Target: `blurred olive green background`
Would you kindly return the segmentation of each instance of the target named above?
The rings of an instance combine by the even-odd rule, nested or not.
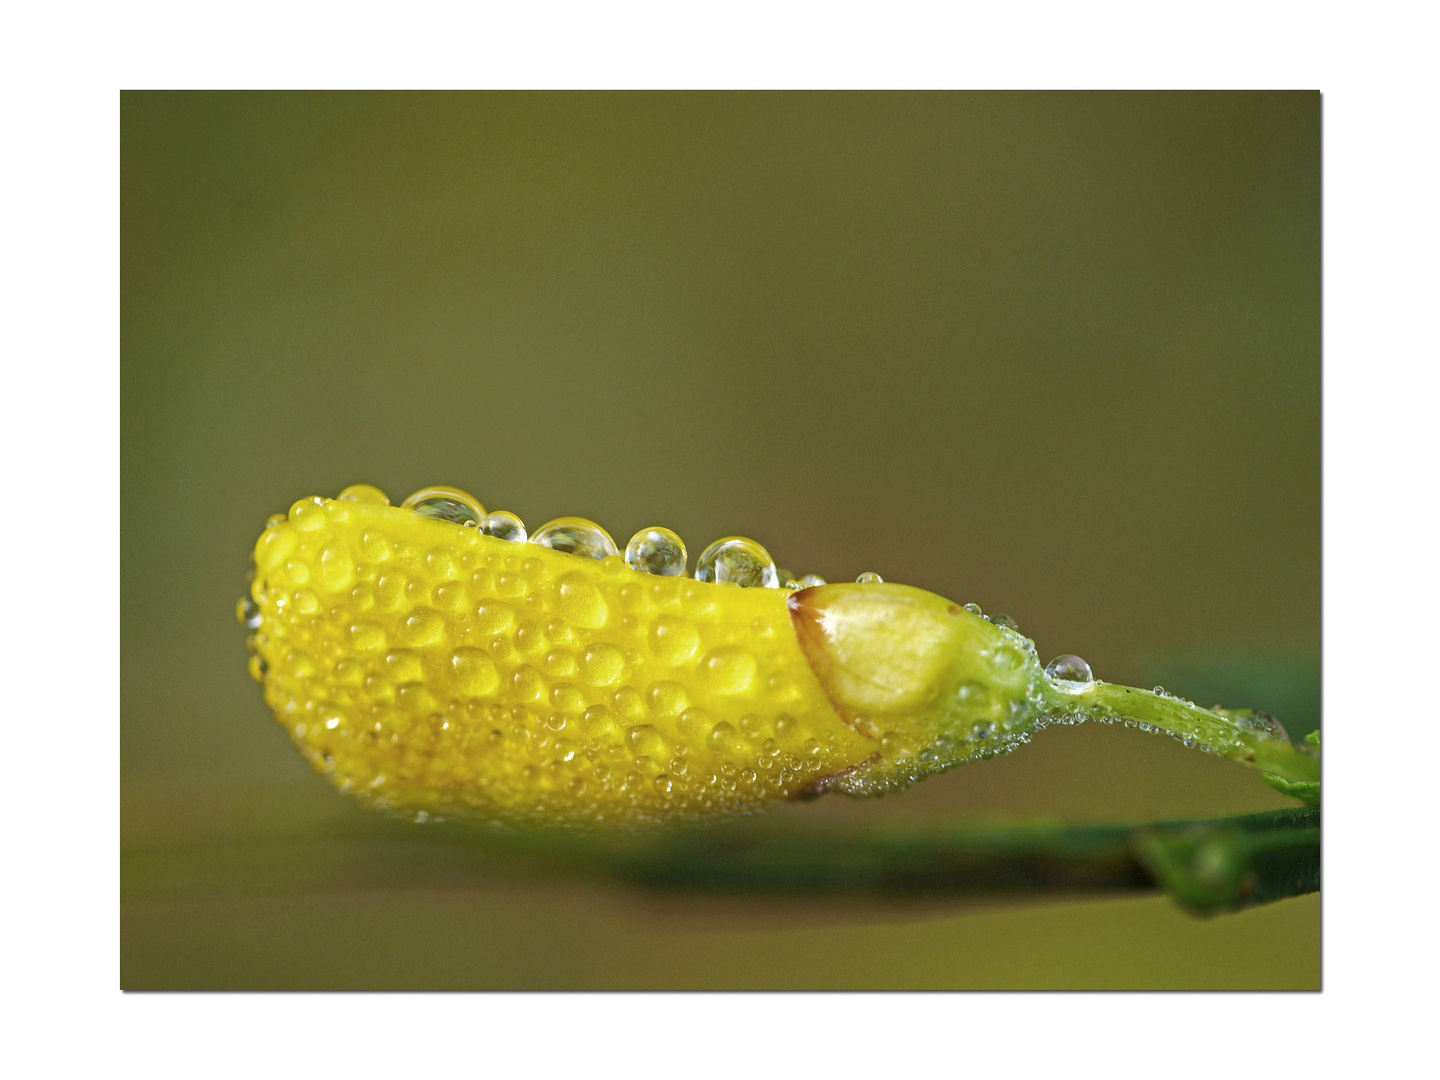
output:
[[[1080,652],[1103,678],[1273,709],[1297,735],[1319,724],[1320,516],[1320,97],[1316,93],[122,94],[122,982],[127,988],[448,987],[1318,987],[1318,896],[1203,922],[1156,898],[926,906],[718,901],[642,896],[596,882],[529,876],[499,861],[442,859],[418,832],[351,805],[305,767],[249,679],[234,607],[261,524],[299,497],[367,480],[399,500],[426,483],[454,483],[534,524],[566,513],[596,518],[620,541],[650,523],[676,528],[692,552],[731,532],[759,538],[786,568],[845,580],[866,569],[1014,616],[1043,653]],[[1243,768],[1122,728],[1049,730],[1021,753],[933,778],[902,796],[857,803],[833,797],[778,812],[823,817],[913,814],[1124,821],[1292,806]]]

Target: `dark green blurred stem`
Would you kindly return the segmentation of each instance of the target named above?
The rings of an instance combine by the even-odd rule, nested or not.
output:
[[[955,898],[1071,894],[1133,894],[1162,888],[1189,910],[1207,915],[1319,890],[1320,828],[1319,809],[1296,809],[1215,820],[1130,826],[890,824],[859,829],[749,826],[675,832],[630,849],[589,850],[585,857],[613,876],[654,889],[727,894],[896,898]]]

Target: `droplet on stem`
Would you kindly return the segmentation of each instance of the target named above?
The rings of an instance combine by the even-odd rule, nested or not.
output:
[[[1087,662],[1078,656],[1067,654],[1055,658],[1046,666],[1045,673],[1053,683],[1060,684],[1059,688],[1073,692],[1088,688],[1094,681],[1092,670]]]

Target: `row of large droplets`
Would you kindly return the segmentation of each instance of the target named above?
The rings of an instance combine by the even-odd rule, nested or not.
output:
[[[553,519],[530,534],[520,516],[508,511],[487,512],[477,498],[456,487],[432,486],[415,491],[400,505],[420,514],[472,528],[499,539],[520,544],[531,543],[598,561],[620,553],[610,533],[593,520],[570,516]],[[827,584],[826,579],[816,574],[797,576],[779,567],[766,548],[752,539],[733,535],[713,542],[702,551],[694,570],[694,580],[745,587],[781,588],[790,591]],[[688,552],[681,536],[666,527],[650,526],[636,532],[625,547],[624,562],[638,572],[669,577],[687,576]],[[1074,694],[1087,690],[1096,683],[1088,662],[1069,653],[1051,660],[1044,671],[1055,688]],[[358,484],[342,490],[339,499],[391,505],[385,493],[372,485]],[[993,623],[1019,633],[1019,627],[1007,615],[987,616]],[[878,584],[884,581],[879,573],[863,572],[854,580],[861,584]],[[979,605],[965,604],[967,610],[982,616]]]
[[[608,531],[594,521],[578,517],[555,518],[531,533],[518,515],[507,511],[488,512],[478,500],[461,489],[439,486],[423,488],[409,496],[401,505],[422,515],[473,528],[487,535],[510,542],[531,543],[598,561],[621,553]],[[713,542],[701,552],[693,574],[695,580],[746,587],[784,588],[791,591],[828,583],[815,573],[797,577],[778,567],[768,551],[758,541],[733,535]],[[653,526],[636,531],[624,549],[624,562],[635,571],[659,576],[686,577],[689,553],[681,537],[668,528]],[[339,499],[389,504],[389,498],[376,487],[361,484],[349,487],[340,493]],[[880,575],[869,571],[856,577],[858,583],[881,583]]]
[[[456,487],[432,486],[417,490],[401,506],[420,514],[475,529],[497,539],[520,544],[531,543],[598,561],[620,553],[609,533],[596,522],[580,517],[557,517],[530,534],[520,516],[507,511],[488,512],[477,498]],[[766,548],[750,538],[734,536],[717,539],[702,551],[694,570],[694,580],[750,588],[779,588],[791,591],[827,584],[826,579],[814,573],[798,576],[778,567]],[[623,561],[634,571],[666,577],[686,576],[689,555],[681,536],[666,527],[654,526],[638,530],[627,543]],[[1096,684],[1089,664],[1078,656],[1066,654],[1051,660],[1044,672],[1055,688],[1070,694],[1081,694]],[[344,488],[338,499],[390,505],[389,497],[376,486],[361,483]],[[250,630],[259,627],[259,608],[246,596],[236,613]],[[1019,627],[1006,615],[984,616],[978,605],[966,604],[965,609],[1019,635]],[[884,580],[878,573],[864,572],[855,579],[859,584],[879,584]]]

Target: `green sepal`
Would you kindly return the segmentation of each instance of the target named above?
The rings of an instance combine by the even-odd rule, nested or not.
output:
[[[1269,773],[1262,773],[1262,779],[1271,787],[1282,794],[1296,799],[1310,807],[1318,807],[1320,803],[1320,781],[1290,781],[1283,777]]]

